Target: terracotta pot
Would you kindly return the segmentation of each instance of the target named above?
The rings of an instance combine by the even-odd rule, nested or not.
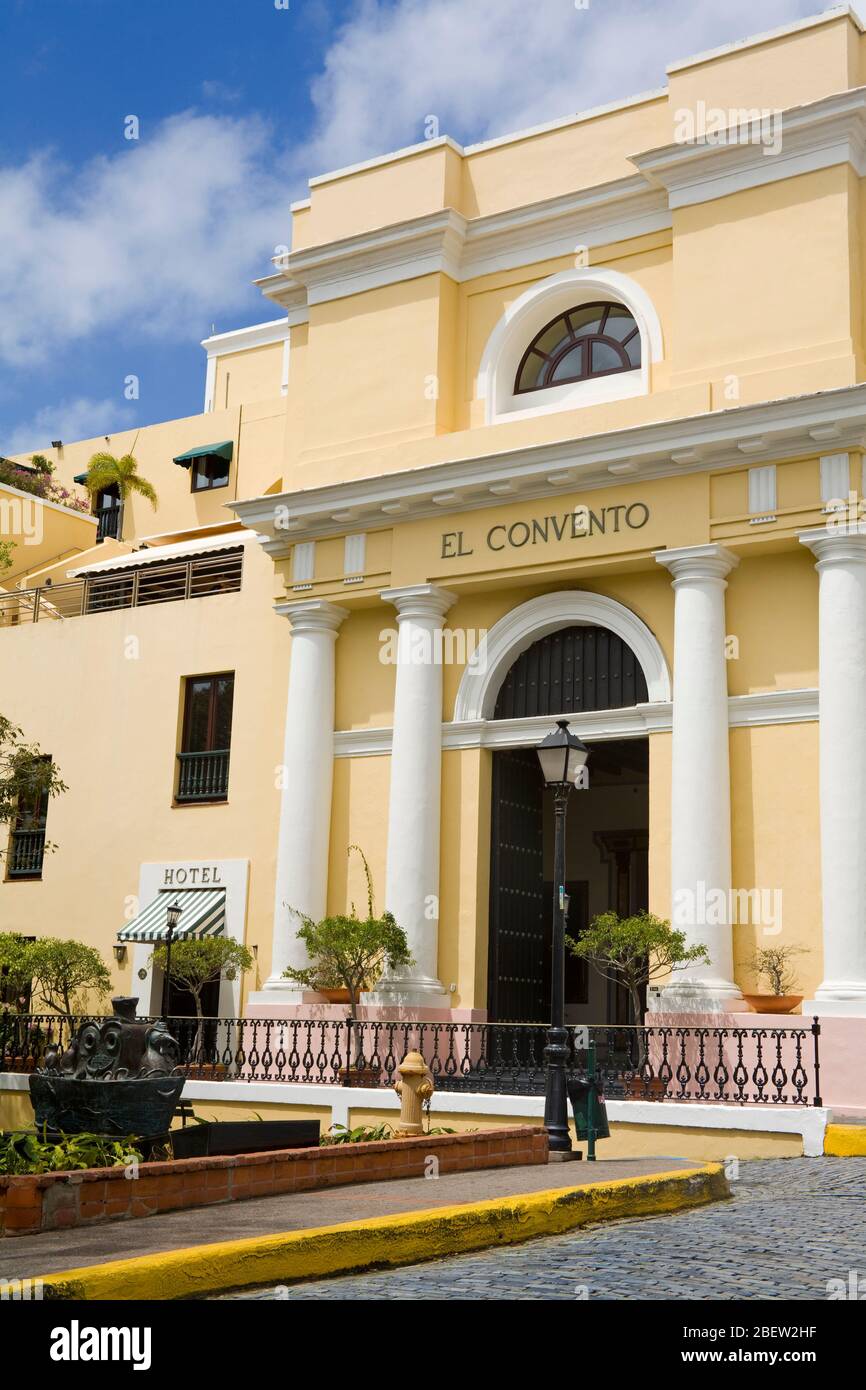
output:
[[[18,1073],[34,1072],[36,1069],[36,1061],[35,1057],[29,1055],[27,1056],[16,1056],[4,1058],[0,1066],[0,1070],[5,1070]]]
[[[667,1087],[663,1078],[654,1077],[646,1081],[641,1076],[634,1076],[626,1080],[626,1090],[629,1098],[640,1099],[651,1101],[664,1101]]]
[[[191,1064],[185,1069],[191,1079],[218,1079],[225,1073],[226,1068],[225,1064],[221,1063],[214,1064],[210,1063],[204,1064]]]
[[[319,991],[326,1000],[332,1004],[350,1004],[350,993],[348,989],[344,988],[332,988]]]
[[[792,1014],[802,1002],[804,996],[790,995],[751,994],[744,993],[744,998],[757,1013],[778,1014]]]
[[[339,1069],[339,1085],[347,1087],[379,1088],[382,1084],[382,1072],[380,1068],[364,1067],[351,1067]]]

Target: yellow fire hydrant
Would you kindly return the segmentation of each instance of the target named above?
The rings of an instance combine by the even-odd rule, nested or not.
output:
[[[399,1076],[393,1087],[401,1099],[401,1112],[397,1134],[404,1136],[415,1136],[423,1134],[422,1112],[424,1102],[431,1097],[435,1089],[433,1078],[421,1054],[414,1050],[407,1054],[398,1068]]]

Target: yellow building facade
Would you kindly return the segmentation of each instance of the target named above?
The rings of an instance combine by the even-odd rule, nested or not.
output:
[[[742,1012],[756,945],[795,945],[804,1010],[844,1016],[866,1013],[866,529],[863,524],[866,357],[863,287],[866,180],[866,35],[852,14],[836,12],[672,67],[663,90],[466,149],[445,137],[311,181],[309,198],[293,207],[291,249],[258,284],[275,308],[273,321],[208,339],[204,411],[188,418],[44,451],[70,486],[98,448],[133,453],[160,501],[97,499],[97,521],[60,508],[20,532],[0,614],[0,709],[56,760],[68,788],[31,830],[13,826],[0,895],[2,929],[87,939],[111,959],[119,989],[158,1009],[159,990],[144,942],[109,957],[123,926],[181,893],[255,950],[255,972],[219,987],[220,1013],[288,1014],[316,1003],[282,978],[285,967],[303,964],[298,915],[345,911],[366,892],[351,844],[365,851],[378,897],[408,933],[415,964],[367,998],[374,1015],[542,1021],[549,1006],[552,827],[534,749],[562,716],[589,746],[588,783],[570,796],[567,875],[572,931],[603,910],[652,909],[707,945],[711,962],[679,977],[648,1005],[669,1012]],[[576,966],[567,979],[568,1022],[625,1021],[621,999]],[[40,857],[29,832],[57,844]]]

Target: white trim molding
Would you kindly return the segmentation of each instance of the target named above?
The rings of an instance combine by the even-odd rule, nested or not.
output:
[[[501,684],[514,661],[534,642],[562,628],[573,625],[601,626],[614,633],[631,648],[645,676],[650,703],[670,701],[672,679],[660,644],[647,626],[630,609],[606,596],[582,590],[568,590],[540,596],[513,609],[495,624],[486,635],[483,664],[467,664],[459,686],[454,713],[455,722],[491,719]]]
[[[520,418],[574,408],[629,396],[648,394],[650,364],[663,358],[662,325],[649,295],[636,281],[622,273],[601,268],[575,268],[549,277],[531,286],[506,310],[491,334],[483,352],[476,387],[476,396],[486,402],[486,422],[491,425],[505,418]],[[598,299],[611,300],[624,306],[633,314],[641,336],[641,367],[633,370],[534,392],[529,396],[514,395],[514,380],[524,352],[537,333],[558,314]]]
[[[247,350],[282,342],[284,347],[281,369],[281,395],[286,393],[288,374],[288,360],[289,318],[285,317],[212,335],[200,342],[207,354],[206,378],[203,413],[212,413],[215,409],[216,360],[223,356],[236,354]]]
[[[447,722],[442,725],[442,748],[448,750],[483,747],[493,749],[536,746],[549,731],[557,716],[579,721],[581,738],[590,743],[612,739],[637,738],[672,729],[672,702],[664,701],[616,709],[581,713],[508,720],[479,719]],[[815,687],[754,693],[728,697],[729,728],[740,728],[818,721],[818,692]],[[388,726],[336,731],[334,738],[334,757],[349,757],[389,756],[392,732]]]
[[[693,141],[682,141],[630,156],[631,162],[653,184],[666,190],[671,211],[840,164],[850,164],[858,177],[866,176],[866,88],[861,87],[782,111],[766,111],[767,133],[779,141],[776,149],[767,141],[751,137],[762,119],[762,112],[741,112],[743,123]]]
[[[437,272],[443,273],[459,283],[486,275],[575,254],[579,248],[591,248],[671,228],[671,214],[664,191],[648,184],[643,174],[631,174],[624,178],[471,220],[450,207],[320,245],[274,257],[275,272],[254,282],[264,295],[296,315],[306,307]]]
[[[280,559],[287,556],[293,542],[346,534],[345,513],[351,513],[355,529],[373,530],[393,525],[394,514],[409,520],[442,515],[442,494],[453,492],[453,512],[466,512],[500,505],[503,493],[527,500],[553,496],[567,488],[585,491],[611,486],[611,475],[626,470],[630,479],[639,480],[744,467],[743,444],[760,438],[762,462],[816,455],[816,433],[822,440],[831,428],[838,448],[861,452],[866,436],[866,383],[784,400],[730,408],[568,440],[467,457],[289,493],[273,494],[227,504],[247,525],[259,533],[266,552]]]

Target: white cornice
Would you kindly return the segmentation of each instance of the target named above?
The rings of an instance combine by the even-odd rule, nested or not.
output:
[[[275,262],[293,287],[302,286],[306,289],[308,305],[312,305],[359,293],[369,289],[439,271],[458,278],[461,249],[466,235],[466,219],[451,209],[441,211],[327,244],[290,253]]]
[[[288,323],[285,316],[278,319],[233,330],[211,336],[201,341],[201,345],[206,351],[209,358],[221,356],[284,341],[288,333]]]
[[[316,176],[312,177],[308,180],[308,187],[312,188],[353,176],[353,175],[419,155],[426,154],[438,148],[448,148],[460,155],[464,154],[464,148],[451,137],[446,134],[432,139],[426,139],[413,145],[409,146]]]
[[[750,123],[631,155],[636,175],[472,220],[449,208],[274,258],[276,271],[256,281],[263,294],[286,309],[291,324],[303,322],[310,306],[436,272],[445,273],[458,282],[575,253],[578,247],[592,247],[670,228],[671,210],[842,163],[849,163],[861,177],[866,175],[866,88],[857,88],[783,111],[766,112],[773,124],[759,140]],[[382,163],[374,160],[347,173]],[[767,143],[779,136],[778,150]]]
[[[641,174],[600,186],[563,195],[501,213],[473,220],[468,223],[458,276],[461,280],[575,253],[578,246],[592,247],[671,228],[671,217],[664,192],[648,187]]]
[[[534,746],[549,732],[556,716],[507,720],[481,720],[446,722],[442,726],[442,745],[445,750],[476,748],[498,749]],[[818,691],[814,687],[763,692],[728,698],[729,727],[747,727],[816,721],[818,717]],[[579,724],[580,736],[589,742],[615,738],[639,738],[655,732],[669,732],[672,727],[672,703],[656,702],[618,709],[567,715]],[[392,730],[389,726],[356,730],[340,730],[334,734],[334,752],[336,757],[388,756],[391,752]]]
[[[640,173],[607,184],[555,197],[471,221],[449,208],[330,243],[293,252],[275,259],[276,273],[255,281],[264,295],[296,313],[305,300],[310,306],[439,271],[460,282],[519,266],[575,254],[578,246],[592,247],[670,228],[671,219],[664,191],[650,187]]]
[[[779,149],[747,138],[753,127],[747,122],[693,141],[682,141],[630,156],[631,161],[648,180],[667,191],[671,210],[844,163],[850,164],[861,178],[866,172],[866,88],[861,87],[780,112],[766,112],[769,121],[777,122],[776,127],[768,126],[768,135],[779,134]]]
[[[262,535],[265,549],[275,557],[286,556],[294,543],[346,532],[345,513],[352,512],[354,530],[394,525],[394,506],[400,505],[400,521],[443,515],[442,503],[434,500],[445,492],[455,493],[448,511],[456,513],[501,505],[506,486],[508,501],[555,496],[578,488],[585,491],[613,485],[627,462],[629,483],[661,477],[744,466],[743,444],[762,438],[761,462],[817,454],[815,435],[834,427],[834,446],[840,450],[862,450],[866,436],[866,384],[833,391],[716,412],[575,439],[468,458],[290,493],[273,494],[229,504],[242,521]],[[277,525],[277,518],[291,517],[288,527]]]

